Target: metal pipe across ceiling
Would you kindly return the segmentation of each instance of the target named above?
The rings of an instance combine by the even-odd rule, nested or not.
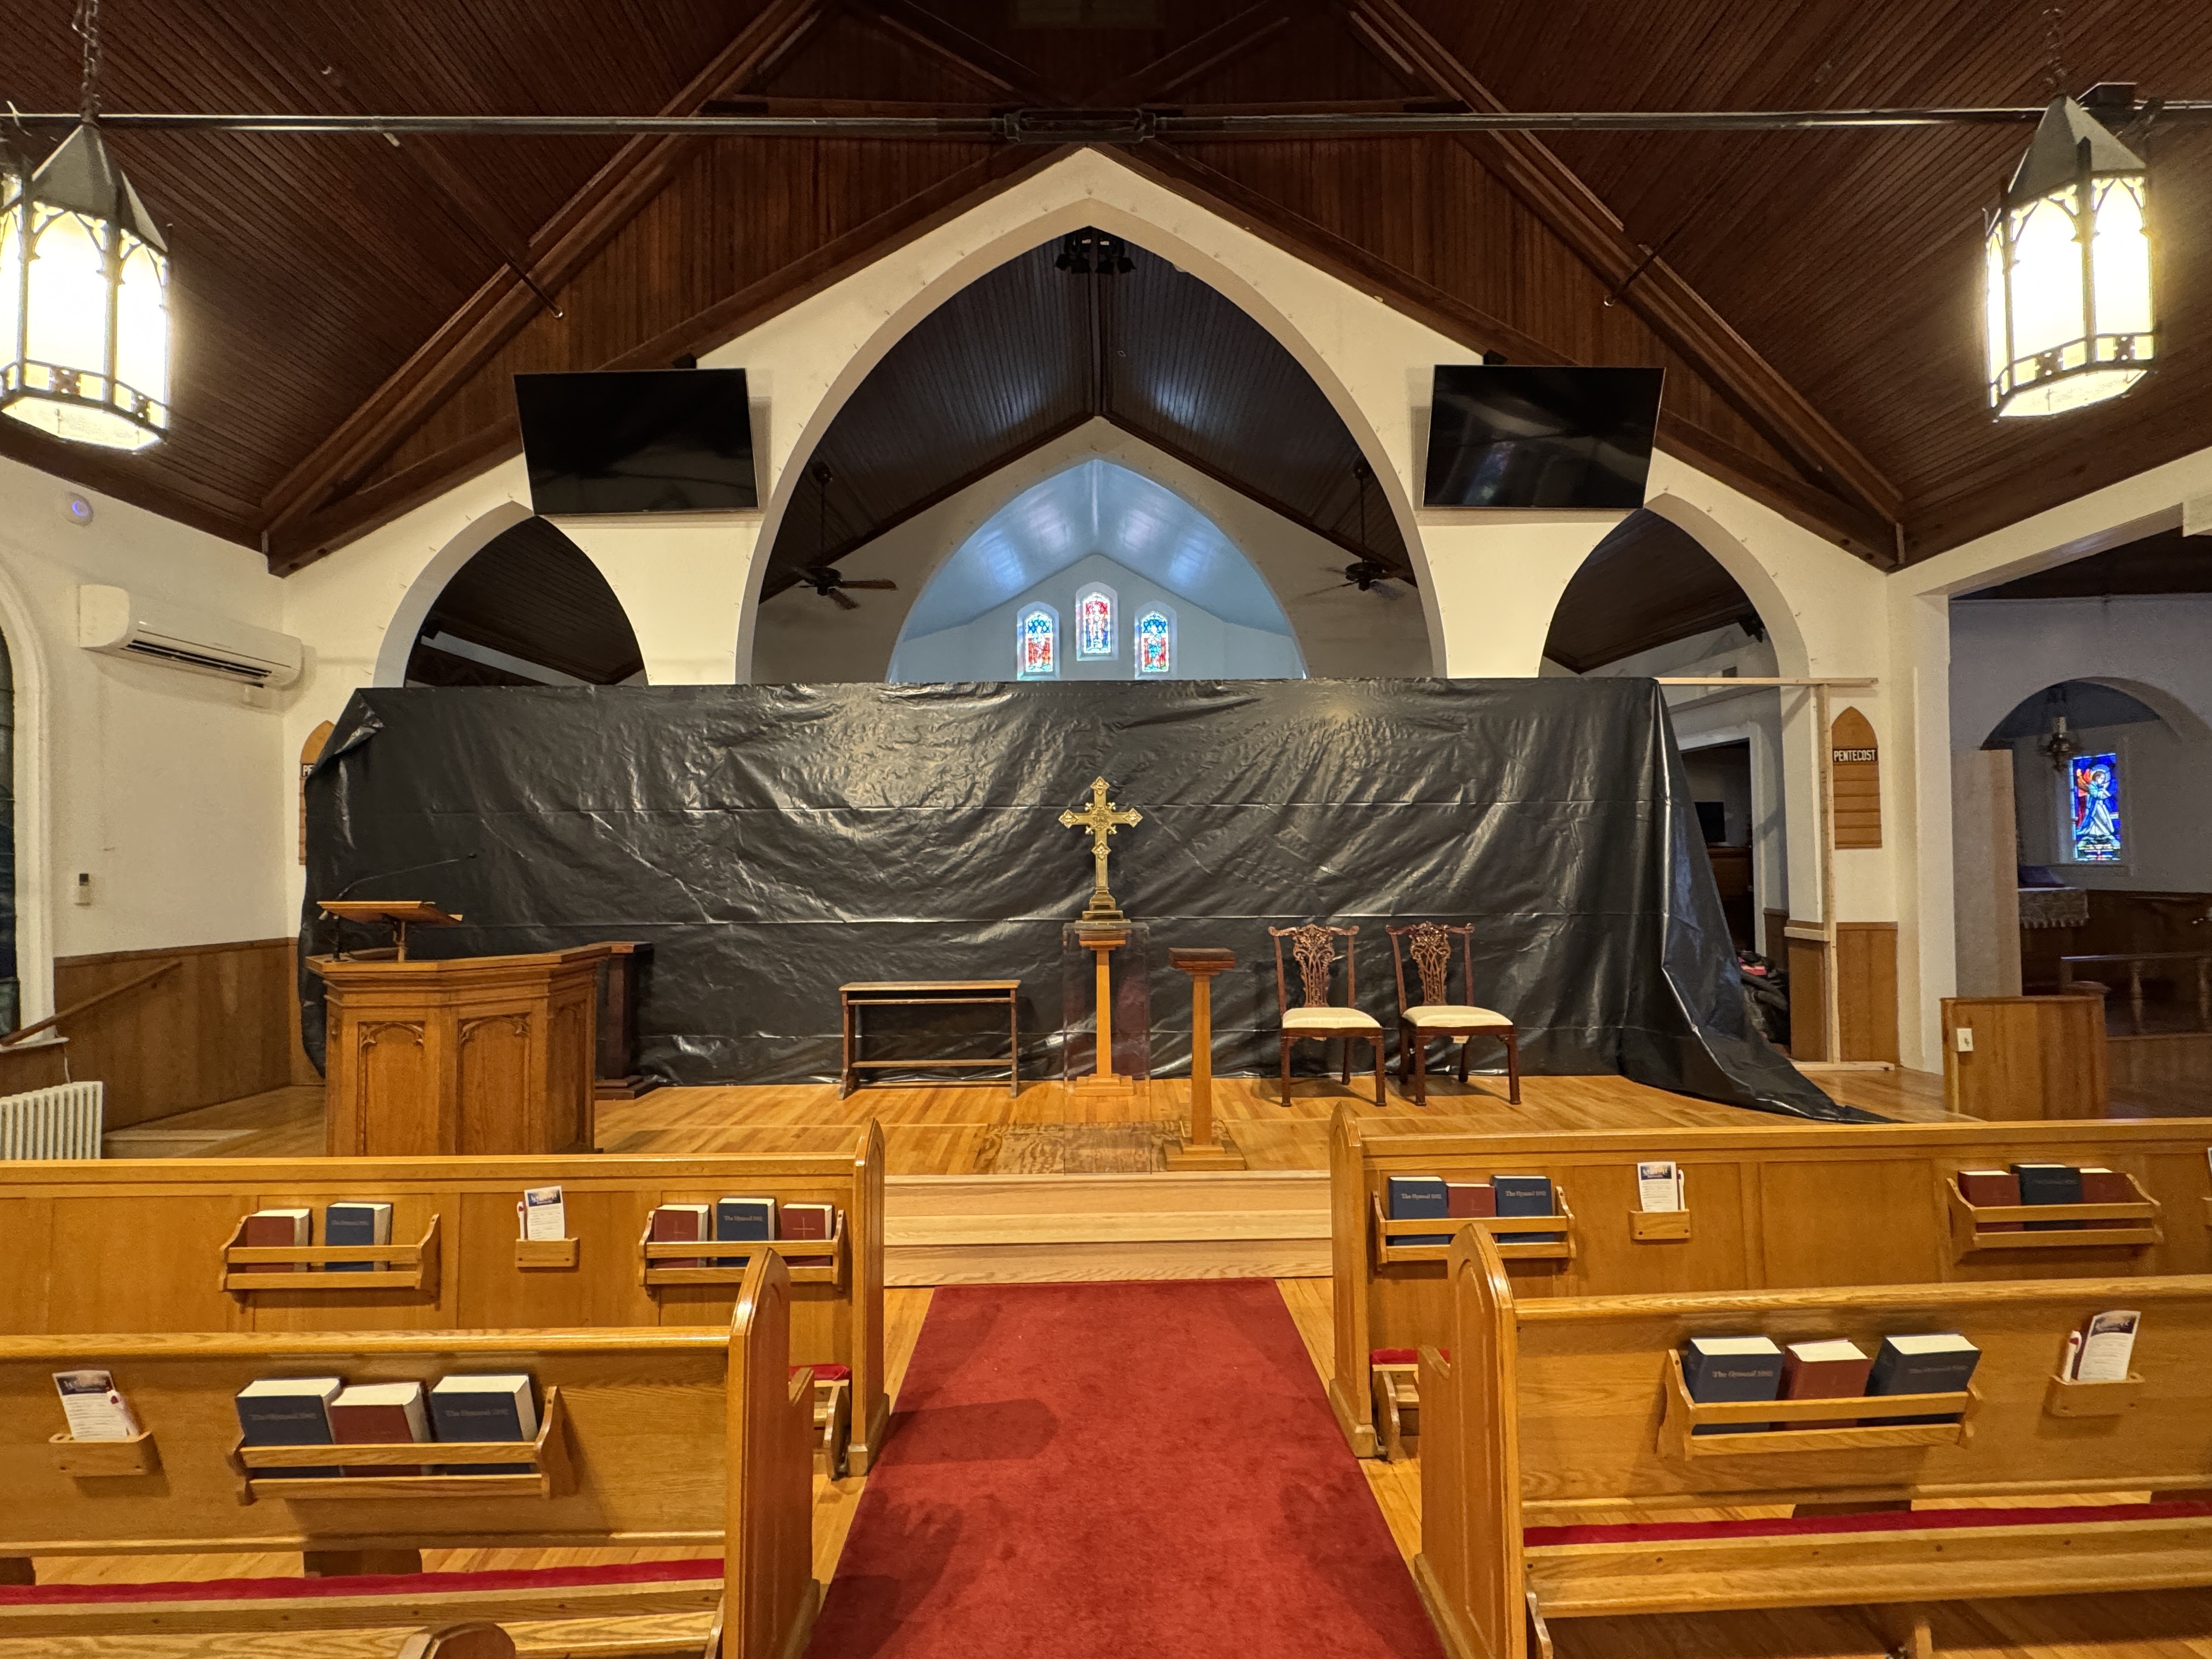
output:
[[[1382,137],[1506,131],[1742,131],[2033,124],[2043,116],[2044,106],[1735,111],[1186,114],[1152,110],[1026,109],[975,116],[809,115],[746,113],[665,116],[260,114],[103,111],[98,120],[109,130],[325,135],[559,137],[689,136],[704,137],[849,138],[993,141],[1022,143],[1136,143],[1154,138],[1278,140],[1301,137]],[[2141,112],[2161,124],[2212,119],[2212,99],[2147,104]],[[9,110],[5,124],[27,130],[66,131],[82,120],[78,112],[24,112]]]

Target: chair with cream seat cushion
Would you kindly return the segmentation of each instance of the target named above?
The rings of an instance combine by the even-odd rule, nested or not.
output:
[[[1385,928],[1391,939],[1399,1000],[1399,1067],[1401,1081],[1411,1075],[1411,1091],[1417,1103],[1425,1105],[1426,1048],[1431,1041],[1445,1037],[1460,1042],[1459,1082],[1466,1083],[1472,1042],[1478,1037],[1497,1037],[1504,1046],[1510,1103],[1520,1103],[1516,1030],[1511,1016],[1470,1003],[1452,1003],[1449,999],[1452,935],[1458,935],[1463,991],[1472,997],[1471,924],[1449,925],[1426,921]],[[1419,1001],[1408,1002],[1406,966],[1410,956],[1415,972]]]
[[[1354,1006],[1357,927],[1339,927],[1322,923],[1285,928],[1268,927],[1274,946],[1280,1017],[1279,1054],[1283,1103],[1291,1103],[1291,1052],[1296,1041],[1340,1039],[1344,1043],[1340,1080],[1348,1087],[1352,1048],[1356,1041],[1372,1042],[1376,1104],[1382,1105],[1385,1097],[1383,1035],[1379,1020]],[[1301,981],[1302,1004],[1294,1007],[1289,1003],[1283,940],[1289,938]],[[1338,939],[1343,940],[1345,1004],[1329,1001]]]

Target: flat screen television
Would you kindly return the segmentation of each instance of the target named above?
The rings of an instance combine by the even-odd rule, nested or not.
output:
[[[533,507],[539,514],[628,514],[744,510],[758,507],[746,374],[742,368],[695,368],[657,371],[523,374],[514,380]]]
[[[1438,365],[1435,369],[1424,498],[1425,505],[1451,507],[1634,509],[1643,504],[1664,370],[1642,368],[1558,368],[1510,365]]]

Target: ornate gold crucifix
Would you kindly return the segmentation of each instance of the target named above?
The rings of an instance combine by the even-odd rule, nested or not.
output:
[[[1142,815],[1134,810],[1117,810],[1108,796],[1108,784],[1103,776],[1094,779],[1091,787],[1091,802],[1086,811],[1063,811],[1059,820],[1064,827],[1085,829],[1091,836],[1095,872],[1094,890],[1080,920],[1086,922],[1117,922],[1126,919],[1114,900],[1108,884],[1109,839],[1119,826],[1139,823]]]

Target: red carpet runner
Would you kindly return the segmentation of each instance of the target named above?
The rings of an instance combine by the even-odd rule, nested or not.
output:
[[[1326,1405],[1314,1370],[1276,1287],[1267,1280],[940,1288],[936,1293],[899,1400],[899,1420],[864,1494],[810,1649],[810,1659],[1440,1659],[1440,1650],[1379,1510]]]

